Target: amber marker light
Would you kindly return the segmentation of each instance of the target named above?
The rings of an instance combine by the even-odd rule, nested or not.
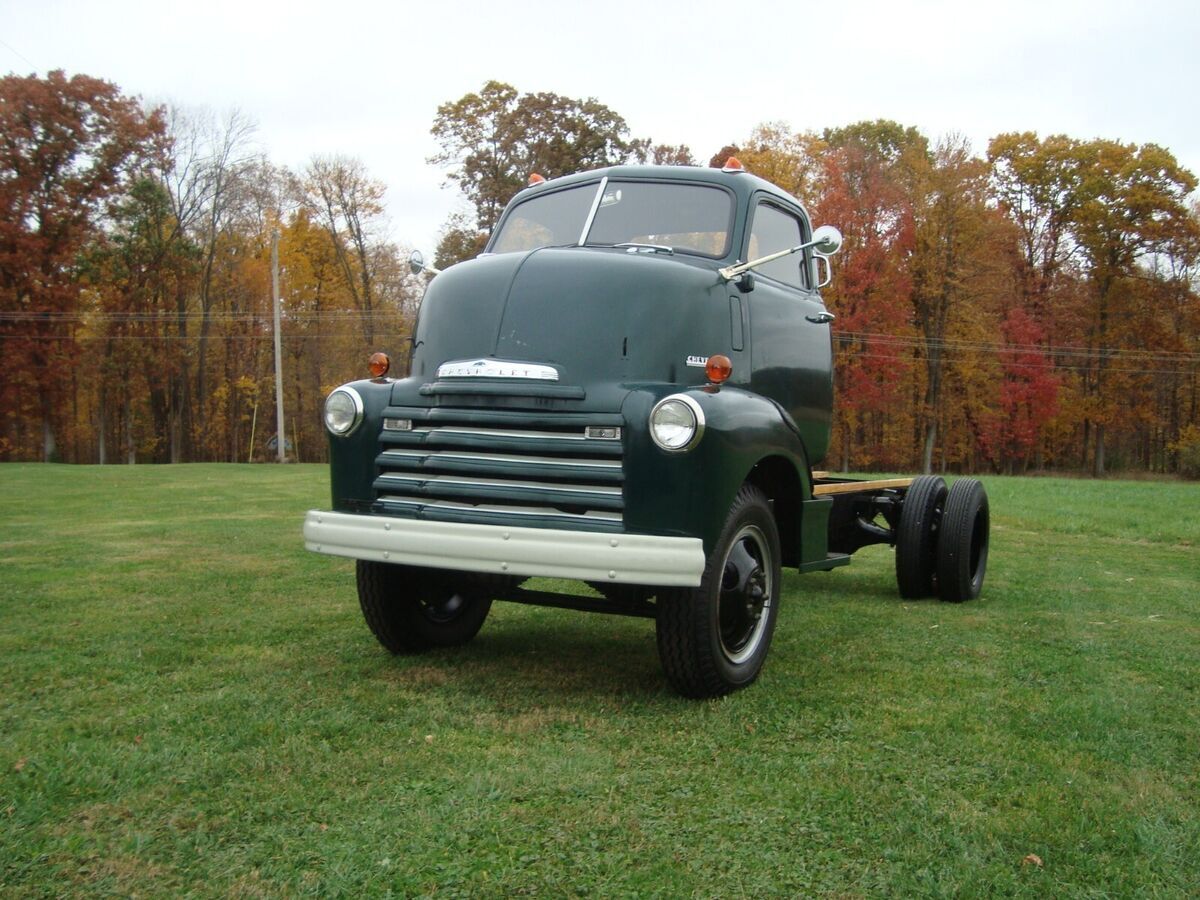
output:
[[[528,186],[532,187],[546,182],[546,178],[540,174],[536,173],[531,174],[528,181]]]
[[[369,359],[368,367],[371,375],[376,378],[381,378],[385,376],[390,368],[390,360],[386,353],[380,352],[374,352]]]
[[[706,374],[710,382],[714,384],[720,384],[729,378],[732,373],[732,364],[730,359],[726,356],[719,354],[708,357],[705,367]]]
[[[722,169],[723,172],[741,172],[745,171],[743,165],[738,158],[734,156],[730,156],[726,160]]]

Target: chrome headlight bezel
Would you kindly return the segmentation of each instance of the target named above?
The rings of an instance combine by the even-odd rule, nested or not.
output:
[[[705,416],[700,404],[691,396],[684,394],[674,394],[660,400],[653,408],[648,418],[648,428],[651,437],[656,446],[668,453],[683,453],[695,447],[703,436],[705,428]],[[683,429],[673,437],[660,434],[660,429],[671,427]],[[677,417],[674,422],[663,421],[666,416]]]
[[[353,433],[362,422],[364,415],[364,404],[361,396],[355,389],[344,386],[335,389],[327,396],[323,410],[323,419],[328,432],[339,437],[345,437]],[[331,408],[331,404],[344,404],[343,398],[349,399],[349,407]],[[336,427],[332,416],[338,416],[337,423]]]

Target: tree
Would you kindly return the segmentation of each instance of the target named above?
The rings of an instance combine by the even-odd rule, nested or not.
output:
[[[656,165],[687,166],[696,166],[697,163],[689,147],[685,144],[675,145],[658,144],[652,147],[649,154],[651,162]]]
[[[1085,383],[1090,423],[1094,429],[1093,474],[1098,477],[1105,473],[1106,428],[1114,419],[1123,384],[1110,364],[1114,352],[1123,343],[1122,334],[1145,311],[1133,286],[1147,274],[1141,265],[1155,254],[1186,254],[1196,239],[1196,227],[1185,202],[1197,184],[1195,176],[1180,166],[1172,154],[1152,144],[1137,146],[1097,140],[1083,146],[1087,169],[1080,188],[1081,198],[1074,215],[1075,237],[1091,289],[1092,300],[1087,321],[1086,337],[1089,354]]]
[[[735,157],[741,152],[738,146],[733,144],[726,144],[712,156],[708,163],[708,167],[715,168],[723,168],[728,160],[731,156]]]
[[[441,271],[457,263],[476,257],[485,248],[489,235],[474,227],[468,215],[463,213],[456,213],[451,215],[442,232],[435,254],[434,266]]]
[[[9,314],[0,335],[5,345],[6,364],[0,374],[0,398],[6,411],[28,409],[28,395],[33,394],[41,424],[43,460],[55,457],[57,445],[55,430],[65,381],[61,375],[76,351],[73,329],[63,320],[77,311],[80,291],[75,257],[93,235],[109,201],[144,164],[147,158],[162,151],[163,118],[160,110],[145,112],[136,99],[123,96],[115,85],[83,75],[68,76],[56,69],[45,78],[8,76],[0,80],[0,309]],[[18,427],[10,417],[9,430]]]
[[[794,133],[785,122],[771,122],[758,125],[740,151],[733,147],[724,148],[713,161],[728,151],[735,155],[748,170],[773,183],[807,203],[818,197],[822,176],[829,174],[821,168],[830,147],[813,132]],[[718,167],[724,166],[723,159]]]
[[[220,122],[205,110],[187,115],[175,107],[170,112],[171,159],[160,176],[170,195],[179,229],[193,238],[203,257],[195,292],[201,311],[195,365],[196,369],[195,390],[190,391],[186,356],[181,356],[183,365],[172,391],[183,414],[172,432],[170,460],[180,460],[182,437],[187,437],[188,449],[208,431],[207,406],[209,389],[208,358],[213,309],[217,302],[213,289],[219,249],[229,247],[229,231],[238,229],[237,215],[252,180],[265,174],[247,149],[256,125],[237,110],[230,111]],[[187,338],[186,301],[181,291],[177,312],[178,336],[182,342]],[[194,392],[194,416],[190,395]]]
[[[972,154],[965,139],[951,136],[939,142],[926,168],[918,174],[912,295],[914,319],[921,337],[920,351],[925,371],[925,387],[921,415],[923,428],[922,471],[930,473],[939,430],[944,394],[947,350],[956,319],[979,314],[987,308],[980,300],[981,282],[998,273],[1003,256],[999,251],[999,216],[988,206],[987,165]]]
[[[370,177],[360,160],[341,156],[315,157],[307,168],[302,186],[304,202],[315,218],[326,230],[354,304],[360,313],[364,339],[369,346],[375,343],[375,315],[378,298],[376,265],[378,228],[383,212],[383,197],[386,189],[382,182]]]
[[[449,179],[457,183],[474,207],[478,232],[489,236],[508,200],[524,187],[531,172],[551,179],[582,170],[646,159],[650,141],[628,139],[628,125],[620,115],[595,99],[577,100],[552,93],[520,94],[511,85],[491,80],[480,90],[439,106],[431,132],[442,149],[429,162],[450,168]]]
[[[991,460],[995,469],[1012,475],[1019,464],[1027,462],[1040,438],[1045,425],[1057,410],[1059,379],[1053,370],[1048,356],[1042,349],[1045,337],[1036,321],[1020,306],[1013,306],[1008,312],[1001,327],[1005,343],[1000,360],[1002,374],[998,402],[994,412],[984,412],[981,417],[980,440],[984,454]]]

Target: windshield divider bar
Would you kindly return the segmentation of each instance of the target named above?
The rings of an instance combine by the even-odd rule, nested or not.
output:
[[[604,194],[605,189],[609,178],[605,176],[600,181],[597,192],[593,200],[591,207],[579,238],[577,246],[583,247],[591,228]]]

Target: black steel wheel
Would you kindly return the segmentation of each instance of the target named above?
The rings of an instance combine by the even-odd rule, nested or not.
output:
[[[692,589],[669,589],[658,592],[656,640],[664,671],[673,688],[684,696],[698,698],[718,696],[751,683],[760,672],[768,652],[778,612],[781,555],[778,530],[766,497],[753,485],[744,485],[736,496],[714,551],[710,556],[699,587]]]
[[[937,565],[937,532],[947,491],[945,481],[940,476],[920,476],[915,479],[905,495],[897,532],[895,552],[896,577],[901,596],[911,600],[934,595],[934,581]]]
[[[492,601],[468,576],[454,577],[459,574],[360,560],[356,568],[358,595],[365,620],[380,643],[393,654],[417,652],[431,648],[464,644],[474,637],[487,617]]]
[[[989,545],[990,517],[987,494],[979,480],[964,478],[957,481],[951,486],[945,501],[939,529],[937,560],[937,587],[941,599],[948,602],[961,602],[979,597],[985,576]]]

